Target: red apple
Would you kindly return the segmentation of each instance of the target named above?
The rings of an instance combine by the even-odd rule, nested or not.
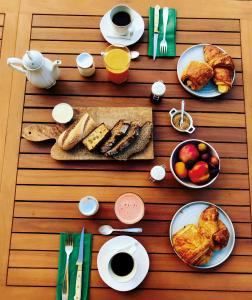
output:
[[[188,173],[190,180],[194,183],[198,184],[202,184],[208,181],[209,177],[210,177],[208,164],[207,163],[203,161],[198,161],[194,166]]]
[[[197,160],[199,157],[199,152],[197,148],[194,144],[187,144],[180,149],[179,154],[179,158],[182,162],[187,163],[189,161],[197,161]]]

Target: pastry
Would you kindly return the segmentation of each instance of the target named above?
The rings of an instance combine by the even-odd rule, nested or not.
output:
[[[104,143],[100,150],[101,153],[105,153],[114,147],[114,145],[122,139],[126,134],[130,126],[130,122],[128,121],[123,120],[119,120],[114,126],[111,130],[111,135],[109,139]]]
[[[234,73],[234,64],[232,59],[231,56],[224,52],[222,50],[215,46],[211,45],[207,45],[203,47],[205,61],[213,68],[214,72],[213,80],[214,82],[217,86],[219,92],[221,93],[225,93],[229,91],[231,89],[232,85],[232,81]]]
[[[152,127],[153,127],[151,122],[147,121],[141,128],[138,137],[133,142],[126,150],[122,151],[112,157],[115,159],[118,160],[126,160],[134,154],[138,153],[144,150],[150,141],[152,136]]]
[[[201,265],[207,263],[210,259],[212,255],[213,251],[219,250],[226,246],[228,242],[229,238],[229,232],[227,228],[223,222],[219,218],[219,214],[217,208],[212,205],[202,211],[197,225],[193,224],[189,224],[185,226],[173,235],[172,240],[174,249],[184,261],[192,265]]]
[[[104,123],[102,123],[97,127],[83,140],[83,144],[86,146],[89,151],[96,151],[106,140],[109,136],[110,135],[110,131]]]
[[[180,256],[184,261],[192,265],[198,265],[204,263],[211,258],[210,251],[209,253],[211,242],[210,244],[210,240],[200,234],[197,225],[193,224],[188,224],[173,235],[173,246],[175,250]]]
[[[128,130],[126,135],[110,150],[105,153],[106,156],[112,156],[112,157],[125,150],[130,146],[140,133],[140,126],[138,122],[131,122],[130,127]]]
[[[58,138],[57,142],[60,147],[64,150],[66,151],[71,149],[77,144],[85,138],[96,126],[95,122],[94,121],[91,116],[87,113],[84,114],[84,115],[70,126],[69,128],[62,132]]]
[[[218,230],[217,232],[213,234],[214,248],[215,250],[219,250],[226,246],[228,242],[229,238],[229,232],[227,228],[224,223],[219,220],[218,223]]]
[[[212,237],[219,229],[218,225],[218,221],[219,215],[218,211],[215,206],[210,206],[204,210],[201,214],[199,218],[198,225],[200,234],[204,236],[210,240],[212,249],[214,249],[214,243]]]
[[[207,208],[201,213],[198,224],[200,233],[206,237],[211,240],[211,246],[213,250],[220,249],[227,245],[229,237],[229,233],[225,225],[219,219],[219,214],[217,208],[214,206],[210,206]]]
[[[207,63],[198,61],[191,61],[189,65],[187,67],[183,72],[181,78],[182,82],[193,90],[198,90],[202,89],[205,85],[207,85],[209,81],[213,76],[213,69]]]

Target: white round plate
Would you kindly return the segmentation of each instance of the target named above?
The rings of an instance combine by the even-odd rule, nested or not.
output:
[[[228,215],[218,206],[208,202],[200,201],[192,202],[185,205],[179,209],[173,217],[170,227],[170,241],[173,246],[172,240],[172,236],[183,227],[189,224],[197,224],[201,213],[206,208],[211,205],[215,206],[218,210],[219,214],[219,219],[224,223],[228,230],[230,235],[229,240],[227,246],[220,250],[214,251],[212,256],[208,263],[200,266],[190,265],[193,267],[201,269],[207,269],[215,267],[219,265],[225,261],[230,255],[234,247],[235,241],[235,233],[233,225]],[[175,250],[174,250],[177,255],[183,260]]]
[[[130,39],[126,39],[118,37],[111,37],[113,36],[117,36],[117,35],[114,31],[111,25],[110,15],[110,11],[107,12],[102,18],[100,22],[100,29],[103,36],[105,40],[111,44],[115,45],[116,44],[125,46],[129,46],[135,43],[140,39],[144,32],[144,21],[140,14],[136,12],[136,11],[132,9],[133,18],[132,27],[133,33]]]
[[[147,274],[149,269],[149,257],[147,252],[140,242],[135,239],[131,237],[122,235],[111,239],[104,244],[100,249],[97,259],[98,273],[99,271],[100,276],[105,283],[112,288],[119,291],[129,291],[136,288],[139,284],[143,281]],[[136,260],[137,264],[137,269],[136,273],[133,278],[126,282],[120,282],[111,276],[108,270],[108,266],[110,258],[110,253],[116,249],[126,247],[131,243],[134,244],[135,242],[136,249],[132,256]]]
[[[211,98],[219,96],[221,94],[216,86],[211,79],[208,84],[200,90],[196,91],[192,90],[181,81],[181,77],[184,70],[189,64],[190,62],[194,60],[198,61],[205,62],[204,58],[203,47],[209,44],[199,44],[191,47],[184,51],[180,57],[177,64],[177,75],[179,80],[181,84],[184,88],[186,90],[190,93],[196,96],[204,98]],[[232,83],[234,82],[235,76],[235,70],[234,73]],[[225,52],[222,48],[218,47],[220,49],[224,52]]]

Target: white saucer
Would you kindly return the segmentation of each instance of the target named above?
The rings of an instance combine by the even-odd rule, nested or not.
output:
[[[195,91],[190,88],[183,83],[181,79],[182,73],[187,66],[188,66],[190,62],[195,60],[198,61],[205,62],[203,50],[204,46],[209,44],[199,44],[191,47],[184,51],[180,57],[177,64],[177,75],[179,80],[181,84],[184,88],[186,90],[190,93],[196,96],[204,98],[211,98],[216,97],[221,95],[221,94],[218,90],[217,86],[214,84],[212,80],[210,80],[208,84],[200,90]],[[234,73],[232,83],[234,82],[235,76],[235,70]],[[225,52],[222,48],[218,47],[220,49],[224,52]]]
[[[202,201],[195,201],[197,202],[192,202],[185,205],[179,209],[173,217],[170,226],[170,240],[172,245],[172,236],[179,230],[183,227],[189,224],[197,224],[201,213],[206,208],[211,205],[215,206],[218,210],[219,214],[219,219],[224,223],[227,228],[229,232],[229,240],[227,246],[220,250],[214,251],[212,256],[208,263],[199,266],[191,265],[193,267],[201,269],[207,269],[215,267],[222,263],[230,256],[235,244],[235,233],[233,225],[228,215],[218,206],[208,202]],[[182,259],[176,251],[174,250],[177,255]]]
[[[129,291],[136,288],[139,284],[143,281],[147,274],[149,269],[149,257],[147,252],[140,242],[133,238],[128,236],[120,236],[113,238],[105,243],[101,248],[98,254],[97,261],[98,271],[102,279],[107,285],[116,290],[121,291]],[[116,249],[126,247],[131,244],[135,244],[136,248],[135,252],[132,255],[135,260],[136,260],[137,264],[137,268],[136,273],[133,278],[126,282],[120,282],[118,281],[110,275],[108,267],[111,252]]]
[[[144,32],[144,21],[140,14],[133,10],[132,11],[133,19],[132,28],[133,32],[131,37],[128,39],[118,37],[112,37],[113,35],[118,36],[117,35],[111,25],[110,15],[110,11],[107,12],[102,18],[100,22],[100,29],[103,36],[105,40],[111,44],[115,45],[116,44],[125,46],[129,46],[135,43],[140,39]]]

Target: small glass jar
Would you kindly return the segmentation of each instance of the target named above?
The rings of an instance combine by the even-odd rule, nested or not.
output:
[[[165,94],[166,88],[165,84],[161,80],[153,83],[151,89],[151,102],[155,104],[160,103],[164,94]]]
[[[85,77],[89,77],[93,75],[95,72],[95,66],[93,58],[89,53],[82,53],[77,56],[76,61],[78,69],[81,75]]]

